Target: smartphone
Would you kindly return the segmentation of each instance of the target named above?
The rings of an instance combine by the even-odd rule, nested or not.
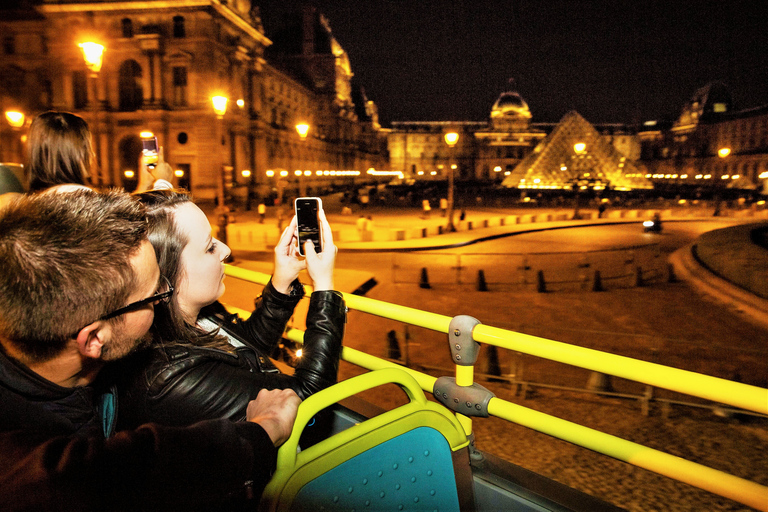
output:
[[[157,165],[159,161],[158,144],[156,136],[155,135],[142,137],[142,153],[145,163],[149,169],[154,169]]]
[[[304,249],[304,245],[308,240],[312,240],[316,252],[322,252],[322,246],[320,232],[319,212],[322,207],[322,202],[320,198],[316,197],[300,197],[295,200],[295,212],[297,217],[298,231],[298,247],[300,255],[305,256]]]

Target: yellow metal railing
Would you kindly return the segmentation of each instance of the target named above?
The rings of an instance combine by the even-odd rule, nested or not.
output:
[[[474,341],[500,347],[698,397],[768,415],[768,389],[748,385],[550,340],[479,324],[472,331]],[[494,397],[488,403],[488,410],[491,415],[519,424],[614,458],[695,486],[764,511],[768,511],[768,487],[709,467],[656,450]],[[348,308],[448,334],[451,317],[344,293]],[[370,370],[402,366],[348,347],[343,347],[342,360]],[[225,274],[265,286],[271,276],[227,265]],[[436,378],[404,367],[425,391],[432,392]],[[473,378],[472,366],[457,366],[456,383],[461,386],[471,386]],[[302,342],[303,331],[290,329],[286,336],[293,341]],[[471,433],[471,422],[469,418],[456,414],[467,433]]]

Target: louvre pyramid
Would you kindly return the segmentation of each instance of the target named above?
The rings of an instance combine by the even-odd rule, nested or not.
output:
[[[501,185],[508,187],[551,189],[571,188],[577,184],[610,188],[618,190],[641,189],[649,189],[653,186],[646,176],[644,167],[627,159],[587,121],[574,110],[565,115],[551,133],[540,142],[515,168]],[[577,143],[585,143],[585,150],[578,154],[574,147]]]

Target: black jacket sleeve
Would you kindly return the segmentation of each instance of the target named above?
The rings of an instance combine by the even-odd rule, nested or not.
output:
[[[119,433],[106,440],[100,436],[80,435],[61,435],[23,430],[0,432],[0,500],[3,510],[83,510],[224,510],[246,506],[249,496],[258,499],[275,468],[276,450],[266,432],[258,424],[218,420],[202,422],[186,428],[164,427],[152,424]]]
[[[304,289],[298,279],[292,283],[289,296],[279,292],[273,287],[271,279],[267,284],[261,294],[255,301],[255,308],[247,320],[238,319],[234,320],[246,331],[249,343],[265,354],[270,354],[280,340],[287,324],[297,304],[304,297]]]

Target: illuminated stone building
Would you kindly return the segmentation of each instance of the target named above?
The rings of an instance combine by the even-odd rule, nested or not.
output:
[[[683,186],[693,186],[708,189],[724,188],[765,191],[768,180],[768,105],[742,110],[734,110],[731,92],[723,83],[713,82],[699,89],[684,106],[678,119],[669,127],[656,122],[646,122],[639,134],[642,142],[642,160],[648,169],[648,177],[658,186],[666,187]]]
[[[575,112],[569,114],[558,124],[532,123],[532,116],[526,101],[516,92],[508,91],[501,94],[492,107],[488,122],[394,122],[388,138],[391,168],[404,173],[408,178],[418,180],[446,180],[448,165],[457,165],[455,177],[460,180],[476,180],[488,183],[503,183],[507,187],[538,188],[570,188],[576,180],[575,167],[564,173],[560,168],[567,167],[574,153],[573,145],[578,139],[591,141],[587,154],[590,163],[596,166],[591,176],[604,185],[613,182],[613,186],[624,188],[650,188],[643,171],[637,169],[634,163],[640,155],[640,145],[635,133],[623,124],[609,124],[593,126]],[[458,144],[451,150],[442,138],[447,131],[457,131],[460,135]]]
[[[531,116],[528,106],[517,92],[504,92],[493,105],[488,122],[393,122],[388,138],[391,168],[413,179],[446,180],[448,165],[457,165],[455,176],[459,179],[468,180],[501,181],[504,171],[508,172],[529,152],[536,142],[545,136],[545,132],[531,127]],[[455,148],[450,149],[444,140],[444,134],[449,131],[457,131],[460,136]]]
[[[335,40],[326,20],[311,8],[302,12],[297,53],[284,44],[268,55],[272,42],[265,34],[258,11],[249,0],[90,1],[41,0],[33,11],[8,13],[0,19],[3,45],[0,49],[0,101],[4,110],[13,107],[26,112],[28,120],[38,113],[50,109],[72,111],[86,118],[92,128],[99,172],[98,184],[135,187],[141,131],[150,130],[157,136],[166,160],[176,169],[179,184],[190,188],[198,198],[214,198],[222,180],[231,194],[243,196],[247,187],[262,192],[276,186],[311,188],[325,186],[342,170],[362,172],[387,166],[386,140],[380,129],[374,104],[362,105],[366,118],[358,118],[351,81],[352,74],[348,56]],[[105,47],[101,70],[88,70],[78,44],[92,39]],[[228,98],[226,112],[216,115],[210,98],[218,95]],[[298,122],[310,125],[305,139],[296,132]]]

